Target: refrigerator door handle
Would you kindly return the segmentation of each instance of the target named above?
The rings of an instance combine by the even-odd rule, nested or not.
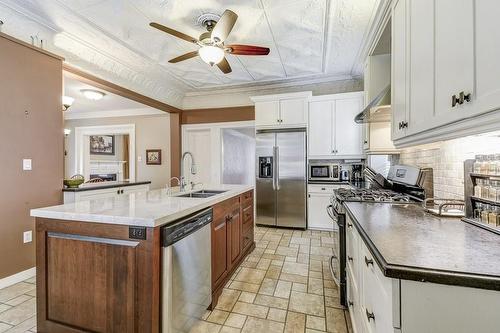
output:
[[[279,179],[280,178],[279,171],[279,146],[276,146],[276,155],[275,159],[276,171],[276,190],[278,191],[280,190],[280,186]]]
[[[273,169],[272,174],[273,172],[272,187],[275,192],[276,190],[276,183],[277,175],[276,177],[277,167],[277,147],[275,146],[273,146]]]

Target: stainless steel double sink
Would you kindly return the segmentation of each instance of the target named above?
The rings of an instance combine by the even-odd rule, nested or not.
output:
[[[217,195],[228,191],[222,190],[198,190],[200,191],[196,191],[184,194],[179,195],[175,195],[178,197],[195,198],[206,198]]]

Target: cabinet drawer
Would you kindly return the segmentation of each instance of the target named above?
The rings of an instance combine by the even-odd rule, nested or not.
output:
[[[253,203],[253,190],[251,190],[246,192],[241,195],[241,202],[243,207],[247,206],[248,205]]]
[[[392,305],[392,280],[384,276],[378,266],[373,257],[365,245],[361,243],[361,252],[363,284],[363,295],[361,315],[369,332],[380,333],[389,332],[393,330]],[[374,318],[368,318],[373,315]]]
[[[359,238],[356,230],[349,217],[347,215],[347,219],[346,238],[346,259],[347,265],[351,270],[353,283],[358,287],[360,279],[359,268],[360,263],[359,248]]]
[[[244,207],[242,210],[242,217],[243,223],[246,223],[253,219],[253,205],[251,205]]]

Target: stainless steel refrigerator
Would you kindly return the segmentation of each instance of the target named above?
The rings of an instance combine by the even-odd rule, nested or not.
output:
[[[256,224],[265,225],[300,228],[306,228],[306,135],[305,129],[295,129],[291,130],[258,130],[256,136]]]

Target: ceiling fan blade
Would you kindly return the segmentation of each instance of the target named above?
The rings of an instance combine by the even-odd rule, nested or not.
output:
[[[151,21],[150,26],[167,33],[174,36],[195,44],[199,41],[195,38],[175,30],[167,27],[158,23],[152,22]]]
[[[232,72],[232,70],[229,63],[226,58],[223,58],[223,60],[217,64],[217,65],[221,71],[225,74]]]
[[[211,33],[211,37],[214,42],[218,43],[223,42],[228,36],[237,20],[238,16],[237,14],[230,10],[225,10],[223,14],[219,20],[216,24]]]
[[[270,49],[269,48],[256,46],[248,45],[235,44],[231,45],[225,46],[225,50],[230,53],[234,55],[268,55],[270,51]]]
[[[170,63],[175,63],[183,61],[194,57],[198,55],[198,51],[193,51],[188,53],[187,53],[180,56],[174,58],[168,61]]]

